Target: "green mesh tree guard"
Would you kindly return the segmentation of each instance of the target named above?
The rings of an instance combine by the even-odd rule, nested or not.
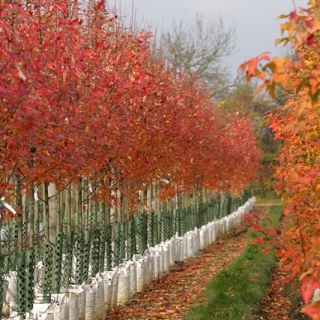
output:
[[[88,221],[90,229],[92,229],[94,225],[94,213],[91,211],[89,212]]]
[[[207,205],[208,214],[208,218],[209,222],[213,221],[214,219],[214,208],[212,204],[213,203],[211,203]]]
[[[141,229],[142,235],[142,241],[143,249],[142,247],[143,253],[148,247],[148,233],[147,229],[148,225],[147,221],[148,217],[147,213],[143,213],[141,216],[141,225],[142,231]]]
[[[23,244],[26,245],[27,236],[28,228],[28,221],[24,220],[23,222],[22,220],[22,232]]]
[[[188,206],[185,211],[186,216],[185,218],[186,228],[188,231],[192,229],[193,229],[194,224],[193,226],[192,222],[191,209],[191,208],[192,207]]]
[[[201,227],[206,224],[205,211],[204,204],[202,203],[200,203],[199,206],[199,213],[200,223],[200,227]]]
[[[198,206],[196,204],[194,206],[193,204],[194,215],[195,225],[198,229],[200,227],[200,223],[199,210]]]
[[[11,233],[11,238],[17,240],[15,241],[10,241],[10,252],[15,252],[16,248],[17,250],[17,245],[16,245],[18,238],[18,221],[14,220],[13,223]],[[13,253],[12,256],[9,267],[11,271],[16,271],[16,262],[17,256],[16,258],[16,253]]]
[[[180,234],[178,235],[182,236],[187,232],[186,225],[186,210],[185,208],[181,210],[179,210],[180,216]]]
[[[224,215],[224,213],[225,201],[223,200],[220,201],[219,210],[219,219],[221,219]]]
[[[122,222],[120,225],[120,249],[119,253],[120,255],[120,259],[121,263],[125,260],[126,256],[126,245],[125,247],[126,239],[126,232],[127,224],[126,222]]]
[[[178,210],[174,209],[172,210],[173,214],[173,220],[174,229],[173,231],[175,235],[177,233],[180,234],[180,215]]]
[[[43,295],[43,303],[49,303],[51,302],[51,298],[52,278],[52,260],[53,256],[52,249],[52,244],[48,241],[47,240],[44,244],[43,249],[43,254],[44,274]]]
[[[111,271],[113,266],[113,262],[112,241],[112,229],[111,225],[107,225],[105,226],[106,244],[106,267],[108,271]]]
[[[7,240],[6,240],[5,245],[5,249],[4,247],[5,254],[9,254],[11,245],[10,244],[10,240],[7,239],[10,239],[11,237],[11,228],[8,226],[6,226],[5,232],[5,236]],[[8,255],[4,257],[3,265],[4,273],[9,273],[9,269],[11,257]]]
[[[56,242],[54,256],[53,281],[52,288],[53,293],[58,293],[60,292],[61,280],[61,271],[63,244],[63,236],[61,232],[60,232],[56,234]]]
[[[76,261],[76,265],[75,280],[76,284],[80,284],[84,278],[83,275],[84,255],[83,249],[84,247],[84,234],[82,233],[80,234],[79,234],[75,240],[75,249]]]
[[[35,263],[37,263],[41,260],[40,253],[40,247],[39,240],[36,240],[35,243],[34,251],[34,255]],[[38,239],[40,237],[39,232],[39,219],[35,219],[34,222],[34,230],[35,238]]]
[[[175,234],[175,227],[174,212],[171,210],[166,210],[168,211],[168,215],[170,220],[169,232],[169,236],[170,238],[174,236]]]
[[[16,253],[17,273],[17,279],[18,299],[18,314],[23,316],[27,310],[26,309],[26,278],[25,257],[25,252],[23,251],[19,251]]]
[[[157,239],[157,243],[160,243],[162,241],[163,237],[164,230],[163,221],[162,217],[163,213],[161,210],[159,213],[158,211],[157,220],[157,230],[158,228],[157,232],[158,236]]]
[[[100,231],[99,229],[95,229],[92,233],[93,233],[92,238],[92,263],[91,261],[92,267],[91,272],[91,276],[95,276],[99,271],[99,264],[100,266],[99,259],[100,241]]]
[[[205,203],[203,204],[204,220],[204,225],[209,223],[210,222],[210,218],[208,217],[210,217],[207,203]]]
[[[114,261],[115,265],[119,265],[121,263],[120,248],[120,223],[116,223],[114,227]]]
[[[84,250],[83,260],[82,277],[82,281],[84,281],[87,279],[89,272],[90,255],[91,243],[91,239],[92,235],[91,231],[88,230],[84,231],[84,247],[81,249]]]
[[[34,292],[33,288],[34,284],[34,268],[35,264],[34,257],[34,252],[33,250],[29,250],[25,252],[25,303],[25,307],[26,311],[30,311],[33,308]]]
[[[65,253],[65,259],[64,272],[65,276],[64,279],[64,285],[68,287],[70,285],[70,281],[72,273],[72,265],[73,247],[73,243],[74,235],[73,231],[67,231],[66,233],[66,237],[65,244],[66,242]]]
[[[135,219],[135,224],[137,239],[138,243],[137,244],[138,249],[137,250],[139,254],[143,254],[144,250],[143,232],[142,228],[143,228],[142,224],[143,225],[142,221],[141,216],[137,216]]]
[[[67,243],[66,239],[67,229],[67,221],[66,217],[63,217],[62,220],[62,233],[64,238],[63,245],[63,250],[62,248],[64,255],[67,251]]]
[[[181,223],[181,219],[182,211],[181,213],[180,209],[176,209],[175,212],[176,229],[178,233],[178,236],[181,236],[182,234]]]
[[[104,226],[106,225],[107,215],[107,211],[104,209],[99,212],[99,227],[100,231],[99,248],[99,272],[103,272],[105,268],[106,247],[106,234]]]
[[[245,190],[243,191],[242,200],[242,205],[247,201],[248,201],[251,196],[250,190]]]
[[[148,227],[149,233],[149,238],[148,236],[149,242],[151,247],[153,247],[157,244],[158,234],[157,225],[156,220],[157,222],[156,216],[154,211],[152,211],[149,217],[149,229]]]
[[[170,238],[170,226],[171,222],[170,220],[170,216],[168,212],[169,211],[163,211],[162,214],[163,229],[163,240],[161,241],[164,241]]]
[[[99,261],[98,270],[99,272],[103,272],[105,267],[106,248],[106,232],[104,227],[103,229],[102,225],[100,231],[99,248]]]
[[[127,221],[127,235],[126,233],[127,240],[127,259],[130,260],[131,260],[134,254],[136,254],[136,247],[134,222],[133,218]]]
[[[232,197],[229,195],[227,198],[227,215],[230,215],[232,212]]]
[[[166,226],[165,212],[163,211],[161,211],[161,214],[159,218],[161,219],[159,220],[160,226],[160,232],[159,243],[164,241],[165,239],[167,224]]]

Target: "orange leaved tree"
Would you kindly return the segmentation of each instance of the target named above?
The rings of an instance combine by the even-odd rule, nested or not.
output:
[[[284,143],[278,159],[279,164],[276,168],[276,173],[278,180],[275,187],[277,192],[281,195],[284,207],[284,214],[291,217],[289,227],[283,232],[279,241],[269,243],[278,247],[277,253],[290,272],[290,278],[299,275],[302,282],[301,290],[306,306],[301,310],[314,319],[320,319],[320,304],[316,301],[312,301],[311,297],[316,289],[320,288],[320,248],[319,244],[320,230],[320,105],[319,97],[320,89],[320,15],[320,1],[309,1],[309,7],[281,16],[287,20],[280,26],[283,37],[276,42],[292,46],[297,52],[298,59],[292,59],[288,56],[283,58],[277,57],[270,59],[267,53],[261,55],[244,63],[240,67],[247,75],[248,80],[252,77],[258,77],[261,81],[260,89],[266,88],[273,98],[275,94],[275,90],[278,85],[293,92],[286,104],[275,112],[269,115],[271,126],[277,139],[281,139]]]

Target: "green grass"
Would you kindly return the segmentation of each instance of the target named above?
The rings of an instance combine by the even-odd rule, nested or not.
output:
[[[280,197],[275,196],[271,195],[270,196],[260,197],[261,196],[256,196],[256,204],[268,204],[277,205],[281,205],[281,201]]]
[[[275,254],[272,252],[266,255],[262,253],[257,245],[248,244],[245,250],[241,256],[230,264],[227,269],[220,271],[211,281],[203,294],[207,299],[207,305],[194,305],[192,306],[186,319],[191,320],[202,320],[213,319],[218,320],[231,319],[235,320],[246,319],[250,319],[251,309],[254,304],[262,298],[269,283],[269,277],[276,260]],[[270,209],[266,216],[271,217],[274,227],[278,225],[282,212],[282,207],[274,205]],[[248,242],[257,235],[251,232],[248,235]],[[263,224],[267,223],[266,220]]]

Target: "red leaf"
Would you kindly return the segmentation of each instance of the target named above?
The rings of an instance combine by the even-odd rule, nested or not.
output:
[[[15,145],[14,141],[10,140],[12,141],[9,141],[7,145],[7,149],[12,151],[13,150]]]
[[[70,24],[70,25],[74,26],[72,25],[75,25],[79,23],[79,19],[75,19],[71,21]]]
[[[5,23],[4,22],[0,22],[0,26],[2,29],[4,33],[7,38],[10,38],[11,35]]]
[[[314,45],[316,39],[315,38],[314,34],[311,34],[307,37],[306,42],[308,46],[310,46]]]
[[[306,313],[308,316],[313,317],[319,316],[320,312],[320,302],[316,302],[314,303],[306,306],[302,308],[301,312],[304,313]],[[313,318],[316,319],[318,318]]]
[[[275,227],[271,226],[268,228],[268,234],[272,236],[277,236],[277,231]]]
[[[104,6],[104,1],[102,1],[98,3],[97,8],[99,10],[101,10]]]
[[[289,16],[291,21],[292,20],[293,20],[297,18],[297,14],[296,11],[292,11]]]
[[[311,297],[315,290],[316,289],[320,289],[320,283],[316,282],[312,283],[308,282],[303,282],[301,286],[301,293],[303,298],[306,304],[307,303],[308,303]]]
[[[26,14],[26,11],[21,7],[17,7],[18,12],[23,16],[27,15]]]
[[[58,2],[60,3],[55,3],[56,6],[63,14],[67,15],[67,8],[65,3],[63,2]]]

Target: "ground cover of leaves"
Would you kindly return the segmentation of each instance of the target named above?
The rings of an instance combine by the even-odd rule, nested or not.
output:
[[[288,283],[284,279],[287,274],[283,269],[281,265],[277,264],[274,269],[273,273],[270,280],[270,283],[265,296],[253,309],[253,314],[251,320],[296,320],[311,319],[300,312],[303,305],[303,301],[301,297],[299,289],[300,285],[297,279]]]
[[[182,270],[172,267],[169,274],[162,278],[150,284],[143,293],[139,293],[131,299],[130,303],[113,309],[107,319],[110,320],[122,320],[126,319],[135,320],[168,319],[183,320],[192,303],[202,304],[206,303],[203,296],[197,297],[206,287],[213,276],[226,267],[232,261],[240,256],[247,244],[247,233],[248,227],[245,223],[241,223],[237,228],[221,237],[207,248],[202,254],[189,259],[185,261],[181,269]],[[253,208],[253,214],[264,215],[268,210],[269,206],[262,206]]]
[[[305,320],[310,318],[300,312],[303,305],[303,301],[300,292],[300,284],[297,278],[289,282],[285,281],[287,274],[280,263],[277,263],[272,273],[267,291],[263,299],[261,299],[253,309],[253,314],[251,320]],[[280,229],[286,227],[286,223],[290,217],[283,217],[280,225]]]

